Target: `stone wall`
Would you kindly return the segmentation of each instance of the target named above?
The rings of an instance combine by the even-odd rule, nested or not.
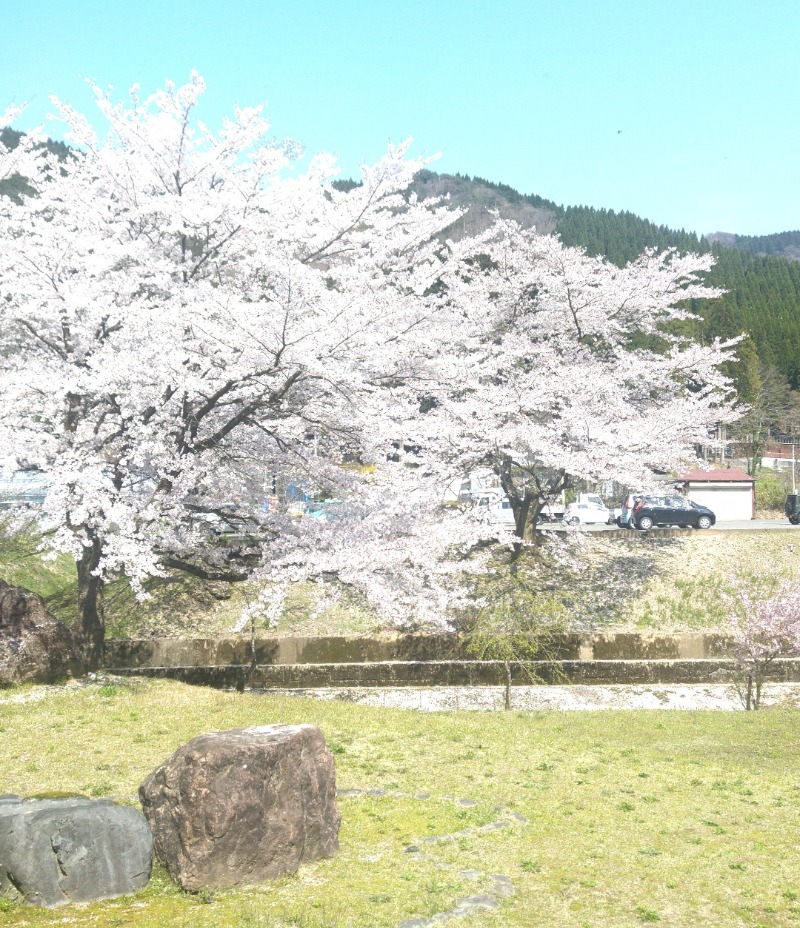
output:
[[[506,665],[500,661],[388,661],[380,662],[240,666],[112,668],[114,673],[175,679],[192,684],[243,689],[305,689],[322,687],[473,686],[496,686],[506,684]],[[657,660],[575,660],[509,664],[512,685],[528,685],[532,683],[631,684],[705,683],[723,682],[735,666],[731,659],[701,659]],[[787,682],[800,682],[800,658],[774,661],[768,679]]]
[[[251,642],[247,638],[191,639],[124,639],[107,641],[105,665],[108,669],[170,667],[219,667],[256,664],[260,666],[311,664],[356,664],[386,662],[467,661],[471,659],[466,640],[455,635],[406,635],[393,638],[372,638],[364,637],[264,638],[255,640],[255,662]],[[679,636],[648,636],[637,634],[596,635],[592,636],[564,635],[549,652],[556,658],[565,661],[620,660],[668,660],[726,658],[732,656],[731,641],[724,636],[698,633]]]
[[[188,683],[243,690],[279,688],[433,686],[493,686],[506,684],[506,666],[502,661],[476,660],[469,654],[466,642],[455,635],[410,635],[393,638],[339,637],[258,639],[255,643],[255,661],[251,642],[244,638],[196,639],[110,640],[106,647],[106,670],[123,675],[137,674],[181,680]],[[509,664],[512,685],[526,685],[532,682],[600,684],[699,683],[720,682],[735,669],[730,639],[717,635],[648,636],[637,634],[564,636],[558,643],[553,659]],[[777,660],[770,672],[770,679],[800,682],[800,659]]]

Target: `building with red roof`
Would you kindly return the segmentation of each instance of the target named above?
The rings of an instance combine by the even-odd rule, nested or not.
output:
[[[699,468],[690,470],[677,478],[677,482],[683,485],[684,493],[690,500],[710,508],[715,514],[718,521],[737,521],[753,519],[755,514],[755,478],[743,471],[735,468],[704,470]]]

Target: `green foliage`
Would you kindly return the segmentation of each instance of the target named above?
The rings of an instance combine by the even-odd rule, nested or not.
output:
[[[755,485],[756,505],[757,511],[783,511],[787,493],[791,491],[788,474],[767,469],[763,469],[757,474]]]
[[[20,203],[23,195],[31,195],[35,192],[25,179],[17,173],[9,177],[0,179],[0,196],[8,196]],[[12,150],[17,147],[23,134],[8,127],[0,128],[0,144]],[[48,139],[42,146],[62,160],[67,157],[70,150],[63,142]]]
[[[757,256],[772,255],[797,259],[800,255],[800,231],[794,230],[760,236],[733,235],[732,240],[725,242],[731,247]]]
[[[752,404],[758,400],[763,385],[761,373],[761,365],[757,349],[755,344],[749,335],[736,345],[736,360],[727,363],[724,367],[724,371],[733,381],[738,396],[744,403]]]
[[[703,315],[699,333],[706,340],[714,337],[731,338],[745,332],[750,336],[763,363],[776,365],[795,390],[800,386],[800,262],[778,257],[760,257],[715,244],[713,250],[716,264],[708,276],[709,284],[727,289],[726,295],[704,305],[691,307]]]
[[[569,616],[563,604],[555,595],[540,590],[517,575],[487,583],[484,587],[482,604],[473,611],[465,622],[465,633],[467,637],[467,651],[479,659],[510,661],[555,660],[554,645],[567,629]]]
[[[77,617],[77,575],[74,561],[67,555],[59,555],[54,558],[45,559],[39,547],[40,539],[32,526],[29,530],[17,531],[9,523],[0,521],[0,578],[12,585],[23,586],[42,596],[49,611],[62,621],[71,625]]]
[[[583,206],[566,207],[558,220],[556,228],[564,244],[584,247],[591,255],[603,255],[613,263],[622,266],[638,257],[645,249],[652,248],[659,250],[673,247],[682,252],[705,253],[710,247],[695,234],[656,225],[627,211],[620,212]]]

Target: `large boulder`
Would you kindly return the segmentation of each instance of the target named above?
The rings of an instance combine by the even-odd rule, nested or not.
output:
[[[81,798],[28,800],[15,796],[0,796],[0,894],[19,902],[46,907],[51,907],[73,902],[85,902],[132,893],[146,885],[150,876],[152,857],[152,837],[144,816],[136,809],[117,805],[110,801]]]
[[[280,724],[201,735],[182,747],[146,778],[139,791],[144,813],[153,831],[155,854],[182,888],[193,891],[264,882],[296,871],[301,862],[331,857],[338,851],[338,831],[341,819],[336,800],[334,760],[317,726]]]
[[[69,676],[81,676],[85,671],[79,640],[68,627],[54,618],[47,610],[40,596],[22,587],[13,587],[0,579],[0,687],[16,685],[24,682],[51,683]]]

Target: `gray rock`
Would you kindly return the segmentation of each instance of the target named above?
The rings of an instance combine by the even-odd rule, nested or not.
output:
[[[0,687],[12,686],[25,682],[52,683],[70,676],[80,676],[86,671],[79,638],[65,625],[48,613],[41,598],[25,588],[11,586],[0,579]]]
[[[457,873],[457,876],[464,879],[474,880],[479,879],[482,875],[481,871],[474,869],[467,869]]]
[[[156,855],[176,882],[189,891],[259,883],[295,872],[301,862],[330,857],[338,851],[338,832],[341,818],[336,801],[334,760],[319,729],[310,725],[274,725],[202,735],[182,747],[146,778],[139,790],[144,812],[153,832]]]
[[[480,804],[476,801],[471,799],[465,798],[461,798],[457,800],[459,807],[470,808],[475,807]]]
[[[497,900],[494,896],[487,894],[476,894],[464,898],[457,901],[449,915],[458,917],[471,914],[478,911],[485,910],[493,910],[499,908],[499,904]]]
[[[496,881],[488,891],[489,895],[499,898],[514,896],[516,892],[515,888],[510,878],[501,874],[495,874],[492,878]]]
[[[19,902],[46,907],[51,907],[73,902],[85,902],[132,893],[145,886],[149,880],[152,860],[152,836],[143,815],[138,810],[117,805],[109,801],[80,798],[43,800],[27,800],[4,796],[0,801],[0,894]]]
[[[510,823],[501,819],[500,821],[491,822],[479,827],[478,830],[482,832],[488,832],[495,831],[511,827]]]

